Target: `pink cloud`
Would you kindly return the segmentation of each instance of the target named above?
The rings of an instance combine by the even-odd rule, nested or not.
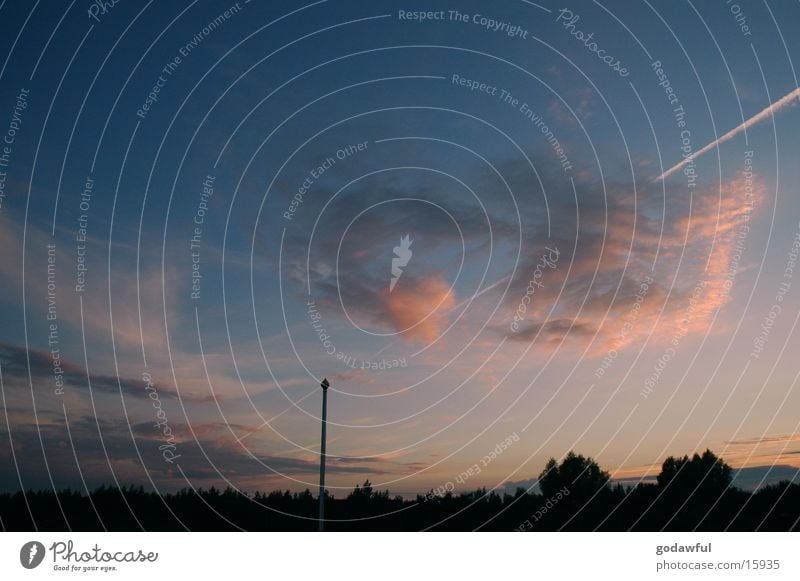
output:
[[[446,328],[447,321],[444,314],[456,304],[455,293],[438,275],[425,278],[414,280],[412,284],[397,287],[393,292],[384,291],[381,296],[384,311],[389,322],[396,331],[400,332],[406,340],[430,343],[436,340]]]

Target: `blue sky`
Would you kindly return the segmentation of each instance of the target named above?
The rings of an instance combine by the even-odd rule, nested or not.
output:
[[[793,4],[656,2],[617,6],[577,1],[569,6],[515,1],[434,6],[393,2],[255,2],[118,4],[92,19],[79,4],[2,4],[3,55],[0,131],[16,123],[0,215],[3,254],[0,356],[8,446],[2,447],[4,489],[137,482],[164,489],[225,483],[248,490],[314,487],[319,456],[319,379],[330,378],[329,485],[335,495],[366,479],[397,492],[423,491],[451,480],[514,433],[520,438],[464,486],[495,486],[534,478],[547,460],[573,450],[592,456],[619,478],[647,477],[665,456],[712,448],[736,467],[798,466],[796,333],[798,283],[786,274],[800,218],[797,159],[800,119],[796,101],[694,160],[695,175],[657,176],[797,88],[798,40],[786,24],[797,18]],[[408,234],[411,254],[390,292],[394,250]],[[442,17],[410,22],[399,14],[423,9]],[[48,282],[53,282],[56,318],[48,319]],[[624,66],[625,76],[598,57],[598,50]],[[86,266],[84,287],[76,291],[78,260]],[[48,274],[48,244],[55,244],[53,267]]]

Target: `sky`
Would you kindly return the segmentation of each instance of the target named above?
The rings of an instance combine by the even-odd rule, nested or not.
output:
[[[475,2],[250,2],[1,3],[0,162],[0,392],[0,490],[138,484],[159,491],[229,485],[243,491],[316,488],[320,456],[321,379],[328,378],[327,488],[338,497],[368,478],[375,487],[406,495],[446,486],[457,489],[530,487],[549,459],[574,451],[596,459],[614,478],[629,483],[653,479],[665,457],[712,449],[738,470],[738,481],[751,487],[796,475],[800,462],[798,363],[800,184],[800,110],[796,92],[800,42],[788,25],[799,17],[797,4],[756,2]]]

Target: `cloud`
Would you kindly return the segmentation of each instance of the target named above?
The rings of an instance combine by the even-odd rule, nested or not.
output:
[[[515,333],[508,335],[509,340],[524,342],[528,342],[541,337],[543,341],[559,341],[564,338],[568,333],[573,336],[579,335],[588,336],[592,336],[597,332],[597,328],[586,322],[579,322],[569,319],[563,318],[537,323],[530,323]]]
[[[148,482],[148,476],[162,490],[174,490],[189,486],[227,485],[224,479],[245,490],[263,489],[286,484],[285,475],[301,480],[314,480],[319,470],[318,456],[301,451],[285,455],[263,453],[233,441],[226,425],[218,422],[193,424],[191,429],[185,424],[177,423],[173,425],[174,434],[181,436],[175,440],[175,454],[180,456],[172,464],[164,461],[159,446],[163,444],[159,432],[150,421],[128,426],[122,417],[95,418],[91,415],[70,417],[70,431],[66,430],[63,415],[55,415],[55,421],[38,425],[13,421],[11,428],[19,472],[7,469],[0,474],[0,490],[15,490],[20,488],[20,477],[25,488],[50,489],[50,477],[58,488],[83,489],[81,476],[76,469],[75,456],[80,463],[81,472],[89,488],[113,483],[112,469],[121,485]],[[342,458],[330,457],[327,464],[328,474],[341,477],[394,473],[404,469],[404,465],[373,458]],[[5,443],[0,446],[0,458],[11,465],[10,449]],[[197,441],[191,438],[192,430],[198,437]],[[189,481],[182,478],[178,466]],[[43,450],[47,458],[47,466],[43,459]]]
[[[727,304],[736,274],[745,267],[743,253],[750,228],[749,222],[765,191],[760,179],[741,173],[718,188],[698,188],[690,199],[668,192],[669,204],[658,216],[656,205],[662,201],[646,191],[635,206],[623,187],[610,183],[604,207],[579,199],[580,223],[569,219],[567,208],[556,207],[551,214],[558,236],[551,239],[532,237],[529,251],[520,263],[507,296],[507,321],[493,327],[513,341],[538,341],[545,347],[557,347],[564,339],[576,347],[589,347],[589,354],[597,356],[652,336],[654,342],[706,332],[716,312]],[[540,260],[548,245],[558,247],[560,258],[555,269],[541,269]],[[517,334],[508,329],[514,313],[524,314]],[[602,190],[589,184],[581,187],[602,200]],[[519,306],[526,293],[531,298],[522,310]],[[532,279],[539,283],[530,295]]]
[[[381,296],[382,306],[388,320],[396,332],[400,332],[405,339],[430,343],[436,340],[444,330],[447,322],[442,313],[451,309],[455,303],[454,293],[446,282],[435,276],[414,280],[411,284],[398,286],[393,292],[384,292]]]
[[[42,386],[50,385],[55,391],[54,364],[50,352],[33,349],[26,350],[22,347],[0,342],[0,362],[2,366],[4,386],[29,389],[31,382],[36,388],[37,392],[42,393]],[[58,363],[62,371],[65,393],[76,390],[88,395],[89,381],[93,391],[108,394],[118,394],[143,400],[149,399],[148,391],[144,390],[144,383],[139,379],[112,376],[92,373],[87,375],[85,368],[62,357]],[[176,391],[167,385],[156,381],[155,385],[160,398],[177,399],[178,395]],[[201,402],[211,401],[210,396],[197,396],[182,393],[180,397],[188,401]],[[27,370],[30,369],[30,383]]]
[[[362,334],[351,323],[367,330],[403,331],[406,341],[431,343],[459,316],[456,328],[440,343],[453,348],[483,324],[490,308],[501,301],[489,328],[515,342],[535,342],[549,350],[565,341],[595,357],[652,336],[654,342],[707,332],[714,314],[727,304],[737,271],[743,270],[741,246],[746,242],[749,218],[764,196],[764,185],[757,176],[738,174],[719,187],[699,186],[692,192],[668,185],[666,195],[652,185],[636,191],[628,180],[599,182],[590,176],[576,181],[575,193],[562,177],[545,168],[536,181],[525,163],[511,158],[494,163],[515,194],[516,207],[508,201],[492,171],[476,169],[469,181],[481,192],[497,192],[483,197],[486,209],[479,212],[469,196],[457,195],[450,189],[392,178],[375,185],[362,185],[325,208],[326,229],[317,232],[309,250],[307,234],[317,214],[311,204],[323,205],[328,199],[324,192],[306,204],[287,237],[283,266],[298,298],[306,301],[309,278],[313,297],[325,310],[327,328],[339,322],[337,348],[347,351],[346,341]],[[542,283],[526,308],[517,334],[508,327],[547,247],[559,249],[558,267],[544,270]],[[460,233],[453,229],[452,220],[441,212],[427,212],[412,204],[377,204],[364,222],[355,218],[361,210],[388,198],[408,196],[410,190],[437,202],[459,221]],[[406,232],[414,239],[414,255],[393,293],[388,292],[392,249]],[[463,301],[487,285],[493,288],[471,304]],[[488,264],[490,275],[482,282],[475,276]],[[464,270],[455,269],[461,258],[461,235],[464,241]],[[397,338],[378,339],[370,336],[370,342],[390,342]],[[445,294],[455,280],[450,296]]]
[[[378,333],[401,332],[402,339],[412,342],[432,342],[447,326],[447,311],[453,309],[460,294],[449,286],[459,277],[460,262],[473,263],[486,256],[491,232],[496,236],[508,236],[510,225],[504,217],[508,208],[489,214],[470,196],[465,197],[460,186],[453,191],[453,182],[444,180],[432,184],[426,179],[410,184],[388,173],[378,182],[357,185],[326,207],[323,217],[324,227],[315,231],[312,241],[308,238],[322,205],[333,195],[324,190],[304,203],[287,231],[282,262],[288,292],[304,302],[309,298],[308,287],[310,283],[312,299],[319,305],[328,328],[333,321],[342,323],[357,335],[354,325]],[[413,255],[395,286],[391,289],[393,249],[407,233],[413,241]],[[364,208],[372,208],[365,214],[360,214]],[[487,205],[498,204],[490,200]]]
[[[800,435],[794,434],[790,434],[786,435],[766,436],[735,440],[723,442],[727,445],[749,445],[771,443],[769,444],[800,442]]]

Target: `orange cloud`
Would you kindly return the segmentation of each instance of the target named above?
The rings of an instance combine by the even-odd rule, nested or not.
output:
[[[738,271],[745,267],[743,255],[750,235],[749,221],[754,210],[765,195],[765,185],[753,175],[742,172],[720,187],[695,191],[690,205],[672,219],[667,218],[662,233],[660,220],[637,214],[629,204],[623,203],[613,208],[613,220],[606,223],[604,215],[588,217],[586,228],[603,236],[584,242],[567,272],[566,263],[550,273],[547,283],[538,296],[537,307],[528,310],[528,322],[522,333],[511,336],[512,340],[529,341],[534,340],[543,347],[557,348],[564,339],[581,342],[592,341],[591,355],[598,356],[646,339],[657,326],[650,339],[660,342],[706,332],[716,312],[728,302]],[[559,303],[544,321],[556,299]],[[559,297],[562,281],[566,289]],[[655,270],[650,267],[657,256]]]
[[[393,328],[408,340],[430,343],[436,340],[444,330],[447,321],[444,314],[455,305],[455,295],[451,288],[438,275],[412,281],[407,285],[398,285],[393,292],[385,291],[381,297],[386,315]]]
[[[725,446],[723,450],[732,465],[741,466],[757,466],[769,463],[787,466],[800,467],[800,435],[795,434],[771,435],[766,435],[758,437],[724,442]]]
[[[693,262],[687,275],[704,283],[691,309],[687,308],[688,297],[681,298],[670,312],[672,328],[681,329],[685,333],[698,333],[705,332],[715,312],[730,300],[730,291],[738,271],[742,268],[742,253],[747,244],[750,228],[748,223],[755,206],[763,195],[764,189],[762,185],[740,174],[722,187],[718,198],[699,196],[697,210],[676,225],[674,237],[688,231],[688,259]]]

